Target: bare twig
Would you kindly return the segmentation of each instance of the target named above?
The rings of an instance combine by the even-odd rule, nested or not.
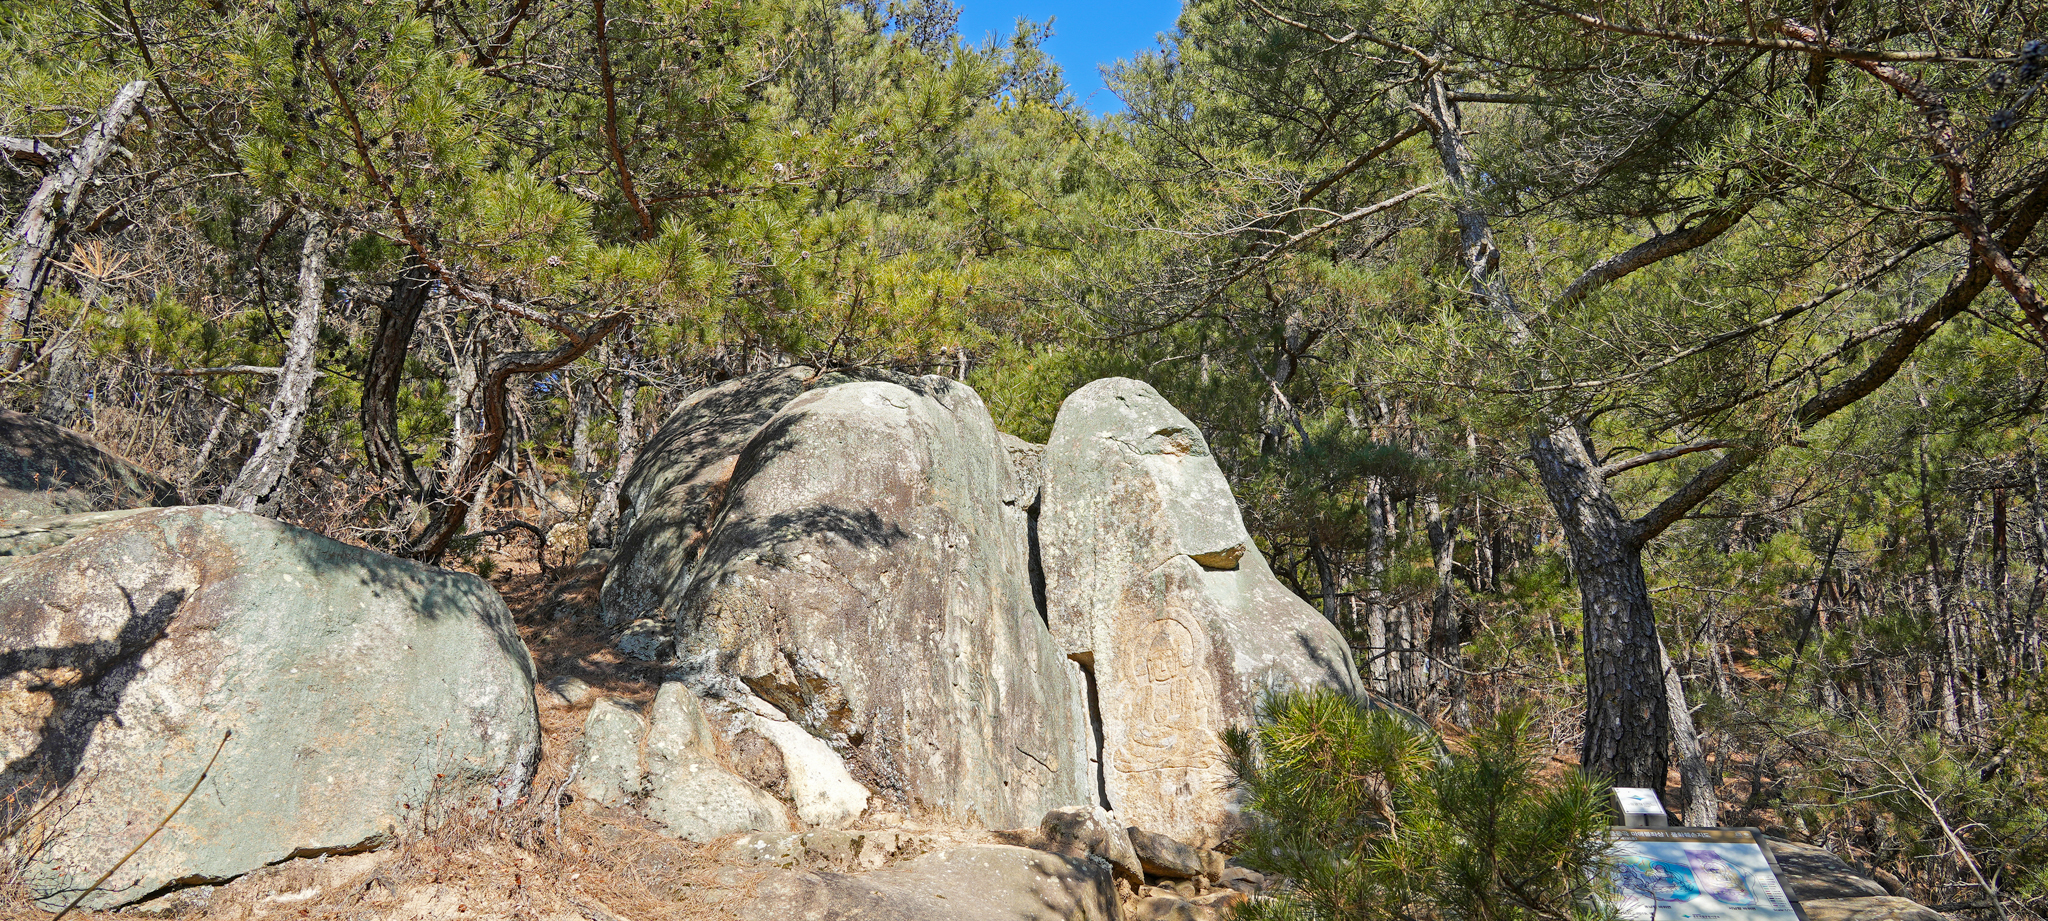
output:
[[[199,776],[185,794],[168,814],[141,840],[90,886],[71,901],[52,921],[60,921],[73,910],[87,897],[93,893],[155,837],[193,796],[209,774],[226,744],[233,734],[232,728],[224,732],[222,739]]]

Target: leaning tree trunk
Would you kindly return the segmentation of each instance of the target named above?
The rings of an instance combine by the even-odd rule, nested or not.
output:
[[[1667,704],[1671,714],[1673,741],[1678,757],[1682,791],[1685,804],[1682,817],[1685,826],[1712,827],[1718,825],[1719,806],[1712,775],[1691,714],[1681,677],[1672,663],[1660,638],[1658,645],[1659,662],[1663,670]]]
[[[116,146],[115,141],[134,112],[149,83],[135,80],[119,91],[103,115],[56,171],[44,179],[23,209],[9,235],[10,250],[0,297],[5,303],[4,320],[0,320],[0,371],[14,372],[22,365],[30,320],[48,274],[56,244],[63,236],[97,169]]]
[[[1438,677],[1431,683],[1446,696],[1449,711],[1457,722],[1463,723],[1468,721],[1465,673],[1462,649],[1465,638],[1456,603],[1454,568],[1456,544],[1455,509],[1452,519],[1446,519],[1439,496],[1431,492],[1424,497],[1428,540],[1431,547],[1436,586],[1432,602],[1428,649],[1430,668]]]
[[[1657,631],[1641,559],[1646,533],[1624,514],[1587,450],[1583,430],[1570,419],[1549,418],[1532,429],[1530,455],[1551,506],[1564,530],[1582,601],[1587,700],[1586,725],[1580,751],[1582,769],[1616,784],[1662,790],[1668,765],[1669,709],[1657,652]],[[1441,76],[1425,81],[1419,101],[1450,187],[1460,232],[1459,260],[1475,300],[1495,313],[1519,348],[1532,336],[1500,265],[1501,253],[1476,184],[1465,175],[1471,154],[1464,144],[1459,110]]]
[[[221,504],[274,516],[280,497],[279,489],[293,462],[311,403],[311,391],[318,374],[314,362],[325,289],[326,249],[330,231],[322,218],[306,212],[307,229],[301,255],[297,302],[283,360],[277,372],[278,384],[267,413],[267,423],[255,449],[220,498]]]
[[[572,471],[579,477],[586,477],[594,470],[594,455],[590,435],[591,423],[596,411],[598,400],[595,386],[591,381],[579,378],[572,382],[570,393],[570,410],[572,415],[571,438]]]
[[[1368,531],[1367,535],[1365,589],[1363,597],[1365,640],[1368,656],[1364,676],[1370,689],[1382,695],[1389,694],[1391,669],[1384,586],[1387,558],[1391,541],[1385,488],[1378,477],[1368,477],[1366,509]]]
[[[623,485],[636,461],[642,435],[635,420],[636,386],[630,385],[621,388],[616,400],[615,409],[617,441],[614,471],[605,484],[587,527],[588,546],[595,548],[613,548],[619,535],[621,510],[620,499]]]

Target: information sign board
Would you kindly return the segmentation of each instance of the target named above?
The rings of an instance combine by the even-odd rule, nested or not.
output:
[[[1624,820],[1621,824],[1627,827],[1665,827],[1669,825],[1667,815],[1655,790],[1643,788],[1615,787],[1611,791],[1616,808]]]
[[[1778,879],[1777,865],[1758,830],[1741,828],[1616,828],[1610,830],[1611,877],[1618,916],[1629,921],[1803,921]]]

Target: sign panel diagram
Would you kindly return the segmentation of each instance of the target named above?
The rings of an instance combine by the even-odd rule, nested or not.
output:
[[[1753,829],[1694,828],[1613,828],[1609,839],[1616,913],[1627,921],[1802,921],[1780,883],[1775,864],[1760,834]]]

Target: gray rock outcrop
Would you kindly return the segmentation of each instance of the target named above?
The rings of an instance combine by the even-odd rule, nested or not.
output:
[[[37,417],[0,409],[0,527],[36,518],[151,506],[175,506],[183,503],[170,482],[106,451],[92,439]]]
[[[963,847],[937,853],[891,868],[853,875],[825,872],[785,872],[768,878],[736,916],[744,921],[832,921],[855,918],[886,918],[898,921],[1121,921],[1121,910],[1107,864],[1004,844]]]
[[[215,506],[148,510],[103,523],[54,548],[0,562],[0,790],[27,784],[59,799],[44,827],[25,831],[45,846],[27,859],[27,882],[49,905],[67,902],[168,815],[168,825],[85,905],[95,908],[133,901],[173,884],[224,880],[294,855],[360,850],[389,842],[401,831],[472,808],[509,804],[524,795],[539,751],[532,663],[498,594],[474,576],[432,569],[334,541],[270,519]],[[197,794],[171,815],[218,748],[220,757]]]
[[[882,797],[917,812],[996,827],[1033,823],[1050,808],[1094,801],[1086,773],[1088,732],[1080,673],[1052,642],[1034,599],[1030,577],[1028,511],[1015,503],[1022,489],[984,404],[971,389],[939,377],[863,380],[829,376],[787,404],[753,437],[739,458],[722,508],[673,610],[676,656],[692,685],[759,715],[762,701],[838,752],[854,778]]]
[[[1204,876],[1203,851],[1168,836],[1133,827],[1128,829],[1129,839],[1144,871],[1156,876],[1179,879],[1192,879]]]
[[[1946,921],[1949,917],[1904,897],[1894,895],[1865,871],[1824,848],[1773,837],[1764,839],[1777,865],[1779,881],[1806,921]]]
[[[1047,447],[999,434],[974,391],[944,378],[782,369],[723,384],[693,398],[662,427],[623,493],[627,519],[602,604],[628,655],[671,662],[730,730],[772,740],[799,820],[829,828],[878,803],[939,819],[995,827],[1021,827],[1058,808],[1110,806],[1124,822],[1207,846],[1227,830],[1231,807],[1223,789],[1221,729],[1251,723],[1258,698],[1272,686],[1359,688],[1348,650],[1335,629],[1275,579],[1246,531],[1232,494],[1198,430],[1146,385],[1124,379],[1096,382],[1068,399]],[[1091,670],[1100,721],[1090,715]]]
[[[734,720],[762,738],[773,749],[781,769],[782,781],[801,821],[810,826],[830,828],[842,826],[861,816],[870,802],[870,790],[853,778],[839,752],[776,709],[750,696],[738,695],[731,701],[738,706]]]
[[[1952,921],[1948,916],[1906,898],[1886,895],[1841,899],[1827,899],[1803,901],[1798,906],[1805,921]]]
[[[1116,874],[1136,885],[1143,883],[1145,870],[1128,831],[1113,814],[1098,807],[1070,807],[1049,812],[1041,819],[1038,831],[1047,848],[1057,852],[1093,856],[1109,862]]]
[[[1883,886],[1827,849],[1777,838],[1768,838],[1767,843],[1777,864],[1789,898],[1797,902],[1883,896],[1892,895]]]
[[[663,684],[652,705],[652,719],[616,699],[596,701],[586,719],[573,792],[581,799],[608,807],[637,809],[675,837],[702,842],[745,831],[780,831],[789,827],[787,812],[778,800],[719,765],[713,733],[695,696],[677,681]]]
[[[1347,645],[1335,627],[1276,580],[1246,531],[1232,493],[1198,429],[1148,385],[1126,378],[1091,382],[1063,402],[1043,457],[1038,536],[1050,629],[1064,652],[1091,668],[1101,713],[1101,775],[1110,808],[1139,827],[1198,844],[1213,844],[1230,820],[1220,733],[1227,726],[1252,724],[1259,699],[1268,688],[1328,686],[1356,693],[1360,688]]]

